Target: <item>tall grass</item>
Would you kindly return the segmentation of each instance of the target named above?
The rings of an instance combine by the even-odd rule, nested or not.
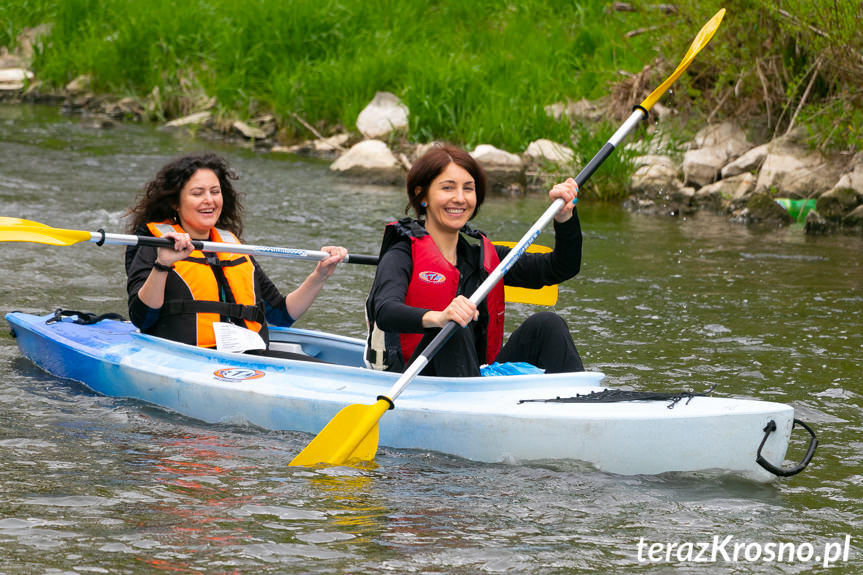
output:
[[[548,117],[543,108],[553,102],[603,97],[622,76],[663,60],[672,67],[679,61],[698,29],[723,4],[729,5],[725,24],[665,101],[702,122],[707,118],[766,116],[776,130],[788,125],[815,57],[839,53],[806,27],[813,23],[826,29],[835,44],[850,43],[857,51],[861,10],[858,0],[833,0],[831,10],[818,0],[800,0],[799,24],[779,15],[776,0],[679,0],[677,13],[663,14],[654,2],[631,0],[635,12],[614,11],[607,0],[3,0],[0,4],[0,45],[10,45],[23,28],[50,21],[54,29],[37,53],[33,66],[39,79],[60,87],[80,74],[89,74],[96,90],[145,99],[158,88],[155,113],[165,119],[187,113],[214,99],[222,116],[243,118],[269,112],[277,116],[285,139],[309,136],[296,115],[324,131],[354,127],[357,115],[378,90],[394,92],[410,107],[410,138],[417,141],[448,140],[469,147],[485,142],[518,153],[533,139],[546,138],[574,145],[581,156],[589,158],[596,142],[606,135]],[[843,88],[832,59],[821,67],[819,80],[799,115],[798,123],[812,118],[827,125],[836,117],[859,117],[860,86]],[[860,142],[859,127],[834,132],[833,142],[848,147]],[[622,182],[625,166],[613,162],[596,175]],[[756,72],[759,64],[772,94],[759,103],[765,83]],[[827,99],[823,114],[815,95]],[[778,106],[790,110],[780,119]]]
[[[469,145],[484,142],[517,151],[539,136],[567,140],[568,125],[548,120],[542,107],[562,99],[594,98],[603,95],[620,70],[638,71],[651,57],[656,39],[644,35],[628,41],[622,36],[647,16],[607,11],[605,1],[464,1],[368,0],[353,2],[334,0],[202,0],[183,2],[172,0],[44,0],[38,11],[41,18],[55,22],[51,38],[35,62],[39,77],[60,86],[80,74],[91,74],[97,89],[143,98],[157,86],[164,92],[197,87],[217,99],[219,107],[244,116],[267,110],[288,121],[294,112],[313,123],[352,126],[358,113],[378,90],[394,91],[412,110],[412,137],[448,139]],[[26,0],[6,0],[4,19],[12,31],[35,22],[23,16],[32,6]],[[179,110],[164,109],[167,116]]]

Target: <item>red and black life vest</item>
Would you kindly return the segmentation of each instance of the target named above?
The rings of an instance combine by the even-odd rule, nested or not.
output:
[[[259,333],[266,321],[263,307],[255,298],[254,265],[248,255],[225,253],[205,253],[196,249],[186,259],[176,262],[173,270],[189,291],[179,298],[166,290],[166,299],[160,312],[159,331],[174,330],[168,338],[205,347],[215,347],[216,343],[212,324],[224,317]],[[185,233],[181,226],[167,221],[147,223],[147,228],[156,237],[162,237],[165,233],[173,231]],[[239,239],[230,231],[213,228],[210,233],[210,241],[225,243],[240,243]]]
[[[410,306],[441,311],[458,295],[459,275],[458,269],[445,259],[430,236],[419,222],[406,218],[387,226],[381,251],[381,255],[403,236],[411,240],[412,271],[404,303]],[[503,280],[494,286],[480,306],[485,306],[487,313],[480,313],[480,320],[486,322],[481,326],[486,335],[484,361],[492,364],[500,351],[503,338],[505,306]],[[386,369],[392,363],[391,358],[385,356],[392,353],[392,345],[386,345],[372,317],[369,317],[369,333],[367,349],[367,361],[375,369]],[[492,243],[481,232],[465,227],[461,232],[481,240],[483,279],[498,265],[500,260]],[[400,358],[402,365],[411,357],[424,334],[420,333],[403,333],[398,335]]]

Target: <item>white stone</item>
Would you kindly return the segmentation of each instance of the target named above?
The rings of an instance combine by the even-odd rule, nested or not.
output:
[[[752,147],[742,129],[734,122],[727,121],[719,124],[707,126],[698,132],[694,139],[694,145],[698,148],[715,148],[721,150],[726,156],[726,162],[735,159],[743,154]]]
[[[523,163],[519,156],[487,144],[482,144],[477,146],[471,154],[480,164],[487,165],[502,166],[521,167]]]
[[[717,209],[722,208],[727,210],[747,197],[755,190],[756,176],[748,172],[744,173],[706,185],[697,191],[694,198],[695,202],[700,205],[708,205]]]
[[[632,166],[635,170],[643,166],[656,165],[663,165],[676,172],[677,167],[673,159],[668,156],[648,154],[649,155],[638,156],[632,159]]]
[[[170,121],[165,124],[168,127],[179,127],[191,125],[198,125],[208,120],[211,116],[211,112],[207,111],[195,113],[179,118]]]
[[[699,187],[712,183],[717,180],[721,169],[727,160],[727,156],[717,147],[709,147],[685,151],[683,161],[684,183],[693,185]]]
[[[0,82],[22,82],[33,78],[33,73],[27,69],[21,68],[9,68],[5,69],[0,69]]]
[[[810,152],[806,149],[791,147],[784,145],[771,145],[769,152],[759,172],[756,188],[757,193],[769,191],[772,187],[788,197],[815,197],[832,188],[839,178],[839,169],[833,165],[819,152]]]
[[[548,161],[560,164],[565,164],[572,163],[575,157],[574,151],[567,147],[547,139],[539,139],[529,144],[525,152],[526,156],[535,159]]]
[[[863,196],[863,154],[857,154],[852,162],[852,166],[850,170],[844,173],[834,187],[834,189],[847,189],[854,190],[859,195]]]
[[[373,99],[359,114],[356,124],[357,128],[364,137],[368,139],[385,138],[394,131],[407,130],[409,111],[397,96],[388,92],[378,92]]]
[[[641,166],[633,174],[630,181],[630,193],[652,199],[659,197],[669,197],[683,187],[679,180],[676,167],[661,162]]]
[[[239,120],[235,120],[232,124],[233,129],[247,139],[261,140],[266,138],[266,133],[259,128],[251,126]]]
[[[319,152],[325,152],[342,150],[344,145],[349,139],[349,134],[338,134],[333,136],[316,140],[313,143],[314,149]]]
[[[334,171],[344,172],[356,169],[366,170],[399,168],[401,164],[383,141],[371,139],[362,141],[352,147],[344,154],[331,164],[330,169]]]
[[[67,92],[72,93],[77,93],[85,91],[89,89],[91,82],[91,77],[88,75],[80,75],[73,80],[67,84],[65,88]]]
[[[753,172],[759,169],[763,163],[768,153],[768,144],[764,144],[749,150],[739,157],[722,168],[721,173],[721,178],[729,178],[747,172]]]

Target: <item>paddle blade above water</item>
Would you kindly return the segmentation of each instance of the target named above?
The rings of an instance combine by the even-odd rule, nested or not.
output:
[[[12,241],[38,243],[59,246],[67,246],[91,240],[91,233],[87,231],[58,229],[40,225],[32,225],[8,224],[4,221],[0,221],[0,242],[8,242]],[[15,218],[7,218],[13,220]]]
[[[379,430],[378,423],[383,413],[389,409],[392,404],[380,398],[376,403],[371,405],[355,404],[343,408],[291,462],[289,466],[311,466],[319,464],[342,465],[374,460],[378,444]]]
[[[695,57],[710,40],[713,36],[718,28],[725,14],[725,8],[718,11],[701,29],[693,41],[683,59],[671,75],[644,100],[639,106],[645,110],[650,110],[655,103],[682,74],[688,67]]]

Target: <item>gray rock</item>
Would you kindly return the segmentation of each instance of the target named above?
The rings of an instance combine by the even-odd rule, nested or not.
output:
[[[632,167],[636,170],[644,166],[657,165],[662,165],[677,173],[677,166],[670,156],[663,155],[647,154],[649,155],[638,156],[632,159]]]
[[[720,180],[699,189],[692,200],[695,205],[715,211],[727,212],[744,205],[747,197],[755,190],[756,175],[746,172],[730,178]]]
[[[786,209],[778,204],[768,193],[756,193],[749,196],[746,205],[749,220],[754,223],[761,223],[772,225],[784,226],[792,223],[791,217]]]
[[[835,162],[831,162],[819,151],[810,151],[786,140],[780,140],[769,143],[769,151],[759,172],[756,188],[757,193],[774,190],[778,196],[798,199],[816,197],[832,188],[839,178],[841,166]]]
[[[825,218],[816,211],[810,211],[806,217],[804,227],[806,233],[810,235],[818,235],[830,232],[833,228],[826,218]]]
[[[645,165],[637,169],[630,180],[630,192],[640,198],[654,200],[658,198],[668,198],[681,189],[683,185],[678,178],[677,169],[662,162]]]
[[[850,227],[863,227],[863,205],[858,205],[856,208],[843,217],[843,225]]]
[[[699,131],[694,138],[694,143],[697,148],[719,148],[726,156],[730,160],[736,159],[752,147],[743,131],[735,122],[721,122],[723,123],[708,126]]]
[[[816,202],[816,209],[821,215],[829,220],[841,220],[845,215],[850,213],[863,202],[863,196],[852,188],[844,187],[836,187],[819,196]]]
[[[768,154],[768,145],[764,144],[753,148],[725,166],[721,170],[721,178],[728,178],[747,172],[755,172],[760,168]]]
[[[684,153],[683,165],[684,183],[693,185],[697,187],[701,187],[715,182],[719,176],[721,168],[727,160],[727,156],[720,148],[713,147],[689,150]]]
[[[719,124],[707,126],[696,134],[691,147],[684,155],[683,165],[684,183],[699,187],[712,183],[718,179],[722,168],[729,162],[744,154],[751,147],[745,134],[739,126],[732,122],[724,122]]]

